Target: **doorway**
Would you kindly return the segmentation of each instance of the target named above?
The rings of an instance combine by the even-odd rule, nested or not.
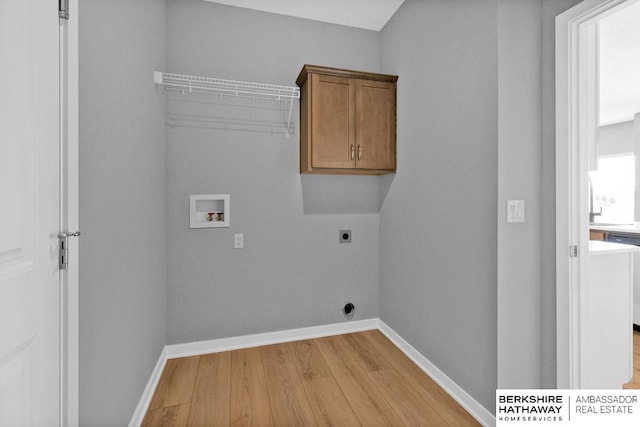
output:
[[[556,285],[557,343],[557,388],[584,388],[583,369],[587,363],[580,353],[587,340],[581,325],[585,317],[586,295],[582,291],[589,282],[589,212],[593,213],[590,204],[589,165],[594,163],[599,121],[598,60],[598,23],[607,17],[637,3],[637,0],[586,0],[556,18]]]

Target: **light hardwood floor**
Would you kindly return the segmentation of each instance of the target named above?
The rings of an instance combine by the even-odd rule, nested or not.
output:
[[[633,375],[632,380],[628,383],[623,385],[623,389],[640,389],[640,333],[634,331],[633,342],[634,355],[633,370]]]
[[[351,426],[400,426],[404,425],[459,426],[480,425],[467,412],[412,362],[378,330],[365,332],[168,360],[142,426],[221,426],[234,425],[285,426],[292,425],[305,426],[328,425]]]

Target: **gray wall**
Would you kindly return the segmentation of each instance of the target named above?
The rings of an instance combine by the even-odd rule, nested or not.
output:
[[[168,126],[167,235],[167,341],[171,344],[345,321],[340,309],[348,299],[356,305],[355,319],[378,317],[379,177],[301,176],[298,171],[298,133],[287,140],[283,134],[207,128],[213,125],[205,121],[200,127]],[[306,63],[373,71],[379,70],[379,33],[197,1],[168,1],[167,16],[167,71],[179,73],[293,86],[302,65]],[[231,227],[222,229],[188,229],[188,194],[208,194],[229,193],[231,198]],[[170,99],[168,113],[175,115],[190,111],[193,106]],[[339,245],[338,229],[353,229],[353,243]],[[233,249],[233,233],[244,233],[245,249]],[[194,111],[203,115],[216,106],[201,105]]]
[[[497,373],[496,362],[496,325],[498,142],[498,0],[416,1],[407,0],[382,31],[381,66],[383,72],[398,74],[398,172],[394,179],[387,178],[383,187],[388,190],[380,214],[380,314],[382,319],[490,411],[494,406]]]
[[[498,387],[503,388],[539,388],[541,384],[541,281],[541,209],[541,192],[542,152],[540,148],[542,128],[542,84],[541,69],[542,47],[542,3],[538,0],[500,0],[499,23],[499,59],[498,64],[499,86],[498,125],[499,129],[498,176]],[[525,223],[506,223],[506,208],[508,199],[525,200]]]
[[[128,423],[165,343],[165,152],[164,95],[153,86],[152,77],[153,70],[164,68],[165,44],[165,4],[163,0],[116,1],[86,0],[80,3],[79,89],[80,93],[80,227],[82,231],[80,246],[80,425],[85,426],[122,426]]]
[[[580,1],[578,0],[500,0],[499,107],[498,291],[498,388],[554,388],[556,383],[555,190],[555,17]],[[526,203],[526,222],[522,224],[506,224],[506,203],[507,199],[524,199]]]

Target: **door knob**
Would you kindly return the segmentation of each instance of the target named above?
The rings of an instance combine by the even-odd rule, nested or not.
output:
[[[81,233],[78,231],[70,233],[71,232],[62,232],[58,233],[59,243],[59,270],[66,270],[68,263],[68,252],[67,237],[78,237]]]

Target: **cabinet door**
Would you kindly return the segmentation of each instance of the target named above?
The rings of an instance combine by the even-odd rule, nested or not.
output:
[[[356,120],[355,124],[356,132],[356,167],[364,169],[395,169],[396,129],[396,117],[395,113],[396,101],[396,90],[395,83],[364,80],[358,79],[355,83]]]
[[[312,81],[311,102],[312,106],[311,131],[312,168],[353,168],[355,164],[355,135],[354,122],[355,114],[354,97],[355,89],[353,80],[347,78],[312,74]]]

